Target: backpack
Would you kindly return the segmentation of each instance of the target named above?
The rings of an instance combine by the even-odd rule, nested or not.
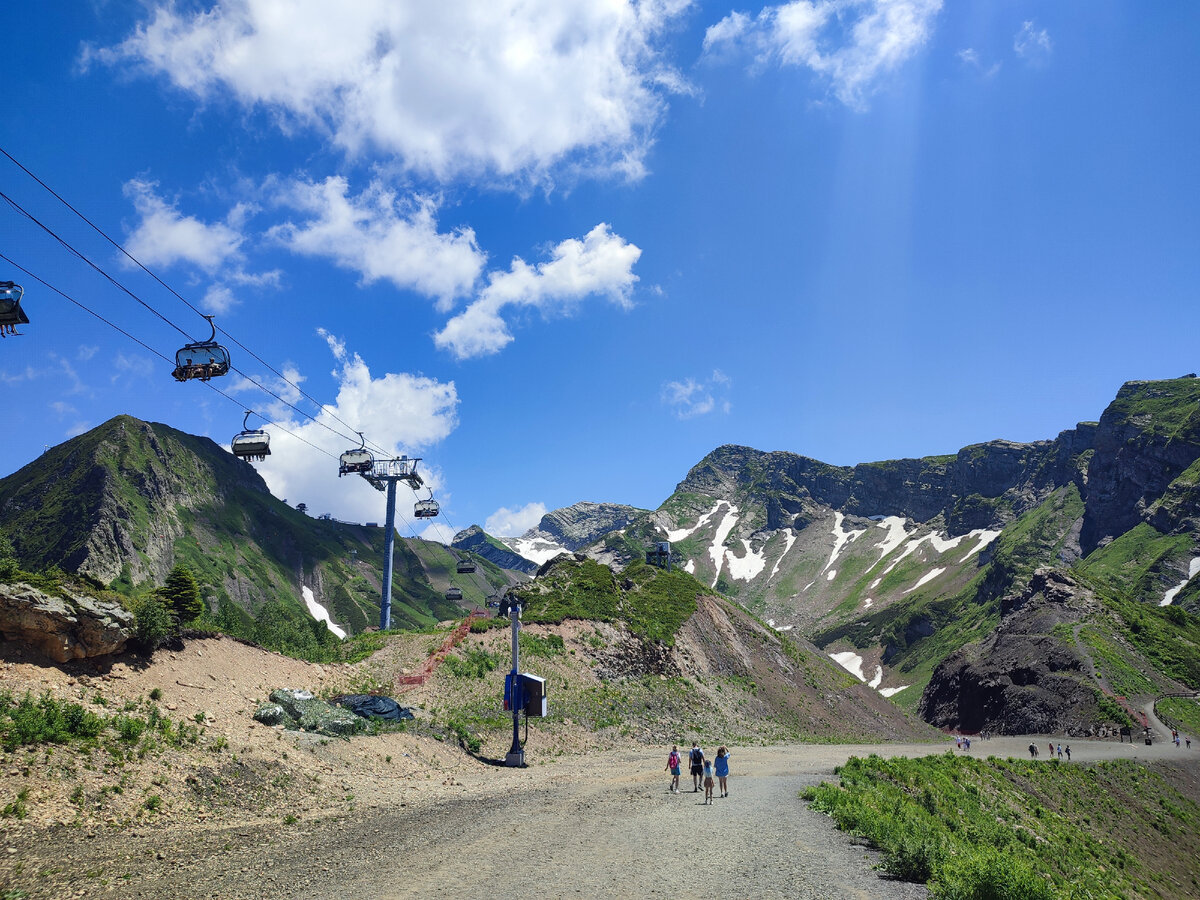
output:
[[[693,748],[690,752],[690,761],[692,765],[700,765],[703,758],[703,751],[699,748]]]
[[[678,767],[680,762],[679,754],[673,750],[669,755],[668,761],[668,765],[672,768]]]

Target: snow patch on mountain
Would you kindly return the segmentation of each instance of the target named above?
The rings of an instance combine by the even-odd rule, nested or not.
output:
[[[1001,533],[999,530],[991,530],[979,529],[968,533],[967,537],[979,537],[978,543],[965,555],[958,561],[961,563],[965,562],[972,556],[980,552],[991,543],[998,538]]]
[[[502,542],[519,555],[534,562],[539,566],[563,553],[571,553],[566,547],[540,538],[521,538],[500,538]]]
[[[725,557],[731,577],[738,580],[751,581],[762,572],[766,565],[765,547],[756,553],[752,549],[748,540],[742,539],[747,554],[742,557],[735,556],[732,551],[726,550]]]
[[[876,523],[877,527],[885,529],[887,533],[883,540],[875,545],[880,551],[879,561],[881,561],[905,540],[908,534],[905,524],[906,520],[899,516],[888,516]]]
[[[793,629],[794,625],[777,626],[773,619],[767,618],[767,625],[777,632],[785,632]]]
[[[792,548],[796,541],[795,533],[789,527],[785,533],[786,546],[775,563],[769,578],[772,579],[778,574],[780,565],[783,559]]]
[[[863,658],[858,654],[852,651],[843,651],[829,654],[832,659],[845,669],[856,677],[861,681],[866,681],[862,668],[863,664]]]
[[[712,544],[709,549],[709,555],[715,569],[714,576],[711,587],[716,587],[725,560],[726,552],[724,543],[730,533],[737,524],[738,518],[736,506],[730,505],[728,509],[716,531]]]
[[[904,685],[900,686],[887,688],[880,688],[879,693],[884,697],[889,698],[910,686],[908,685]]]
[[[1192,559],[1189,565],[1187,577],[1177,585],[1166,592],[1163,598],[1160,602],[1160,606],[1169,606],[1173,602],[1175,597],[1189,582],[1193,578],[1200,572],[1200,556]]]
[[[946,571],[946,568],[934,568],[923,576],[914,586],[903,592],[905,594],[911,593],[929,582],[933,580]]]
[[[669,541],[674,542],[682,540],[690,536],[708,523],[717,512],[724,501],[717,501],[711,510],[701,516],[695,524],[689,528],[678,529],[674,530],[667,530],[667,537]]]
[[[822,571],[829,569],[837,559],[845,545],[853,541],[866,532],[867,529],[843,531],[842,526],[844,519],[842,512],[834,511],[835,521],[832,531],[835,541],[830,557]]]
[[[316,620],[324,622],[329,630],[341,639],[346,639],[346,631],[333,622],[326,608],[316,600],[312,589],[303,585],[301,589],[304,602],[309,612]]]
[[[684,571],[691,575],[695,574],[695,559],[688,559],[686,563],[683,567]]]
[[[883,672],[882,667],[877,665],[874,678],[868,683],[871,688],[877,689],[881,683],[883,678]]]

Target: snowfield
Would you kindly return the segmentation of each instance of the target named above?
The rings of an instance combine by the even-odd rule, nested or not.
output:
[[[306,606],[314,619],[324,622],[329,630],[341,639],[346,639],[346,631],[334,623],[325,607],[315,600],[314,592],[308,586],[302,586],[302,596]]]

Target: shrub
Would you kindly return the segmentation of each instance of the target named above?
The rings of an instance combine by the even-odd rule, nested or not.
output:
[[[145,650],[152,652],[168,640],[178,629],[176,620],[168,609],[162,598],[154,594],[136,598],[131,604],[135,619],[135,638]]]

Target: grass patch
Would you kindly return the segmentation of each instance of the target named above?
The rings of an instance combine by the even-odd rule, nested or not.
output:
[[[803,797],[831,816],[839,828],[864,837],[884,853],[883,869],[900,878],[927,883],[934,898],[994,898],[998,900],[1103,897],[1171,896],[1165,884],[1159,891],[1150,885],[1136,852],[1179,854],[1192,852],[1171,843],[1186,833],[1188,846],[1196,844],[1200,809],[1159,776],[1135,763],[1122,761],[1086,766],[1016,760],[981,759],[949,755],[914,759],[853,758],[838,770],[840,785],[825,783],[805,790]],[[1145,832],[1137,842],[1128,838],[1129,822],[1146,823]],[[1179,865],[1195,871],[1194,860],[1179,859]]]

